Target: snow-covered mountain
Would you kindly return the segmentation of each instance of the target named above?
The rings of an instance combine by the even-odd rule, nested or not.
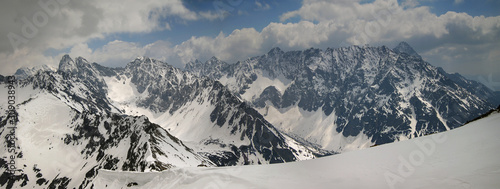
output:
[[[113,172],[109,171],[101,172],[94,182],[95,188],[124,188],[128,185],[138,188],[158,189],[211,188],[283,188],[292,189],[313,188],[317,189],[328,188],[353,188],[390,189],[403,188],[408,189],[433,188],[446,189],[469,188],[498,188],[500,184],[500,164],[498,160],[500,153],[500,126],[500,108],[485,117],[453,130],[409,140],[312,160],[274,165],[209,168],[178,168],[160,173],[155,173]]]
[[[79,57],[74,60],[67,55],[62,58],[57,70],[44,67],[18,70],[15,88],[15,105],[18,118],[16,132],[16,148],[10,147],[8,141],[13,136],[9,124],[7,78],[0,75],[0,137],[6,139],[0,151],[0,187],[82,188],[108,185],[106,180],[93,181],[101,172],[112,175],[108,170],[127,175],[121,171],[155,172],[185,167],[281,163],[312,159],[329,154],[407,139],[452,129],[485,112],[499,103],[495,93],[477,82],[468,80],[458,74],[449,74],[431,65],[412,53],[410,45],[400,44],[399,50],[392,50],[386,47],[360,47],[356,46],[334,49],[283,52],[277,47],[265,55],[234,64],[229,64],[214,58],[204,63],[198,61],[186,65],[186,72],[159,61],[141,56],[122,68],[108,68]],[[15,168],[19,169],[14,176],[6,172],[11,159],[16,159]],[[135,180],[130,186],[143,182]]]
[[[23,79],[36,74],[37,72],[42,71],[42,72],[47,71],[55,71],[55,69],[50,67],[46,65],[40,65],[42,66],[37,66],[29,68],[27,67],[23,67],[17,70],[15,74],[14,74],[17,79]]]
[[[54,72],[38,72],[24,80],[18,81],[16,85],[16,107],[18,118],[17,127],[14,135],[17,139],[15,148],[8,147],[7,139],[13,129],[7,127],[7,88],[2,84],[0,96],[0,136],[7,141],[2,142],[0,152],[1,169],[0,185],[4,187],[55,188],[60,187],[64,188],[85,187],[97,174],[100,169],[127,171],[159,171],[174,167],[197,166],[197,165],[214,166],[211,161],[195,152],[158,125],[150,122],[146,116],[135,116],[113,113],[112,107],[104,94],[99,87],[104,84],[98,72],[91,72],[92,65],[88,64],[84,59],[80,58],[74,61],[66,57],[61,61],[61,65],[68,63],[78,65],[78,69],[71,73],[61,69],[58,73]],[[21,169],[13,176],[6,172],[8,162],[14,159],[16,169]],[[12,154],[16,158],[9,158]]]
[[[174,167],[239,165],[248,164],[265,164],[310,159],[329,153],[310,146],[306,146],[288,136],[281,134],[255,110],[232,94],[221,83],[205,78],[199,78],[175,68],[165,63],[142,57],[128,64],[126,68],[107,68],[95,63],[90,63],[80,56],[74,60],[66,55],[61,60],[57,71],[46,70],[34,71],[25,78],[17,81],[15,85],[16,98],[15,103],[18,120],[15,132],[17,148],[9,148],[6,141],[0,151],[0,186],[8,187],[51,188],[56,187],[71,188],[88,187],[100,170],[152,172],[166,170]],[[0,137],[10,138],[8,107],[7,79],[2,77],[0,90]],[[6,171],[10,159],[15,159],[17,171],[14,177]],[[12,149],[16,149],[16,153],[11,154]],[[9,158],[12,154],[16,158]]]
[[[319,151],[312,147],[306,147],[288,136],[281,134],[256,111],[250,106],[243,102],[220,83],[207,78],[199,78],[191,74],[182,71],[163,62],[144,57],[140,57],[130,63],[123,69],[116,69],[104,78],[108,87],[108,93],[113,105],[125,113],[131,115],[146,115],[155,123],[159,124],[175,136],[192,146],[197,152],[202,153],[218,165],[262,164],[294,161],[313,158],[317,155],[324,155],[324,151]]]
[[[273,49],[264,55],[233,64],[229,64],[219,60],[215,57],[204,63],[197,61],[187,64],[184,69],[199,76],[206,76],[218,80],[243,99],[253,105],[266,119],[280,130],[292,135],[301,137],[326,149],[338,152],[372,146],[448,130],[461,126],[467,121],[498,105],[497,96],[482,84],[468,80],[456,74],[448,74],[424,61],[407,43],[402,43],[393,50],[386,47],[364,47],[354,46],[323,50],[310,48],[309,50],[284,52],[278,48]]]

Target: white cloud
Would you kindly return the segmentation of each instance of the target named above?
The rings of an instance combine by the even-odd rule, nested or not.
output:
[[[178,54],[175,53],[174,45],[166,41],[157,41],[153,43],[142,46],[136,43],[115,40],[108,43],[100,48],[93,50],[89,48],[87,44],[84,43],[76,45],[72,48],[68,54],[73,58],[81,56],[88,60],[90,62],[96,62],[102,65],[110,67],[125,67],[127,63],[140,56],[145,56],[168,62],[173,65],[179,67],[183,66],[183,64],[178,64],[180,59]],[[55,57],[59,58],[66,54],[66,53],[62,53]]]
[[[41,53],[35,52],[31,49],[27,48],[21,48],[14,53],[8,54],[4,53],[0,53],[0,60],[2,60],[1,70],[1,74],[14,74],[17,69],[21,67],[33,67],[37,65],[48,65],[54,67],[58,66],[59,59],[49,56],[45,56]]]
[[[203,11],[205,12],[201,12],[198,14],[202,17],[211,21],[218,19],[223,20],[226,16],[225,14],[215,13],[211,11]]]
[[[180,58],[181,63],[186,63],[197,58],[203,60],[205,60],[213,56],[216,56],[221,59],[231,62],[257,55],[261,52],[264,38],[254,28],[246,28],[239,30],[235,30],[230,34],[226,36],[222,31],[216,38],[204,37],[194,37],[174,47],[176,55]]]
[[[90,62],[95,62],[102,63],[107,66],[114,67],[118,67],[125,66],[123,65],[136,57],[141,56],[145,54],[145,49],[137,44],[123,41],[116,40],[110,42],[102,47],[94,50],[92,50],[85,44],[80,44],[76,45],[70,50],[69,55],[73,57],[81,56],[85,58]],[[63,56],[61,54],[59,57]]]
[[[350,43],[355,44],[355,38],[367,38],[362,35],[366,35],[371,40],[363,40],[367,42],[378,41],[383,41],[387,37],[394,38],[398,37],[403,39],[413,35],[431,34],[437,37],[447,33],[445,26],[439,22],[438,17],[430,12],[428,7],[405,8],[399,5],[396,0],[377,0],[372,3],[363,3],[352,1],[341,1],[341,3],[331,3],[330,1],[314,0],[305,0],[303,6],[298,10],[286,13],[281,16],[281,21],[285,21],[293,17],[299,17],[303,20],[322,23],[328,22],[339,26],[341,29],[353,34],[349,40]]]
[[[45,63],[52,64],[50,58],[40,58],[47,49],[55,49],[60,50],[72,47],[75,51],[92,39],[102,39],[107,36],[119,33],[147,33],[159,30],[168,30],[172,29],[167,20],[178,22],[183,22],[203,19],[212,20],[219,18],[219,15],[208,12],[196,13],[186,8],[181,0],[146,0],[142,1],[130,0],[89,0],[85,1],[69,0],[18,0],[14,1],[0,1],[0,20],[2,24],[0,28],[0,57],[3,57],[1,64],[1,74],[13,73],[20,65],[29,66]],[[39,57],[40,61],[33,61],[33,57]],[[19,56],[28,52],[30,56]]]
[[[285,24],[279,23],[272,23],[265,27],[261,33],[268,43],[272,43],[267,46],[276,46],[281,47],[287,49],[303,49],[305,48],[322,46],[326,43],[331,43],[334,38],[334,34],[339,31],[340,27],[336,23],[330,22],[322,22],[315,24],[309,21],[302,21],[297,23],[289,23]]]
[[[149,32],[156,30],[169,29],[169,24],[162,23],[161,18],[175,17],[184,20],[195,20],[207,17],[212,20],[212,15],[206,13],[200,15],[185,8],[180,0],[147,0],[143,1],[127,0],[116,0],[102,1],[98,0],[78,1],[74,0],[62,5],[58,0],[41,0],[37,1],[25,0],[2,2],[0,10],[2,25],[0,32],[0,36],[6,36],[10,33],[17,35],[28,40],[21,42],[19,47],[40,48],[49,48],[62,49],[76,44],[81,43],[93,38],[101,38],[108,34],[124,32],[130,33]],[[13,52],[13,48],[7,38],[1,38],[4,40],[0,46],[0,52]],[[38,4],[41,2],[49,2],[48,11]],[[22,32],[28,26],[35,26],[28,28],[28,32]],[[38,27],[36,19],[42,23]],[[34,28],[37,31],[31,32],[30,28]]]

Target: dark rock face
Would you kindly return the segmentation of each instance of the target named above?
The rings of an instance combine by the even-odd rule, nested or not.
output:
[[[271,84],[252,98],[245,99],[261,110],[269,106],[279,109],[284,109],[297,106],[305,111],[314,112],[321,109],[326,116],[336,116],[335,129],[345,137],[356,136],[362,133],[369,137],[374,144],[382,144],[395,141],[402,136],[410,138],[443,131],[461,126],[467,121],[487,111],[498,104],[494,92],[478,82],[468,80],[457,74],[448,74],[424,61],[408,44],[402,43],[393,50],[386,47],[362,47],[354,46],[327,50],[311,49],[300,51],[284,52],[277,48],[273,49],[265,55],[234,64],[220,63],[208,72],[201,69],[207,66],[199,62],[194,62],[187,65],[186,70],[197,75],[227,80],[226,84],[234,92],[244,95],[255,83],[255,75],[271,79],[284,78],[291,81],[284,91],[279,91]],[[305,133],[292,133],[304,137]]]
[[[274,104],[272,105],[279,107],[281,101],[282,95],[274,86],[270,86],[266,88],[265,88],[258,98],[254,103],[256,107],[260,107],[262,108],[266,106],[266,102],[270,102]]]

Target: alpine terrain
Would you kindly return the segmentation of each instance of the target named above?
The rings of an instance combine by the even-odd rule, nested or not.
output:
[[[469,188],[498,188],[500,172],[498,160],[500,144],[500,128],[498,124],[500,120],[500,108],[484,117],[454,130],[375,147],[312,160],[267,166],[253,166],[206,168],[175,168],[165,172],[148,174],[142,173],[120,173],[109,171],[103,171],[95,180],[94,185],[98,188],[124,188],[131,183],[140,188],[162,189],[215,188],[285,188],[292,189],[313,188],[318,189],[349,188],[394,189],[402,188],[409,189],[432,188],[446,189]]]
[[[10,187],[39,187],[50,188],[63,187],[76,188],[89,187],[99,170],[134,171],[146,172],[167,170],[173,167],[200,166],[218,166],[278,163],[309,159],[329,154],[329,152],[304,145],[287,136],[280,133],[255,110],[235,96],[220,83],[206,78],[199,78],[159,61],[141,57],[128,64],[125,68],[107,68],[95,63],[89,63],[81,56],[74,60],[66,55],[61,60],[57,71],[44,67],[36,71],[24,68],[18,71],[17,81],[13,84],[16,96],[15,104],[16,126],[13,133],[8,123],[13,120],[8,108],[8,77],[2,77],[0,116],[0,135],[10,142],[14,138],[15,144],[6,142],[1,150],[1,169],[6,170],[10,160],[15,160],[13,166],[17,169],[14,174],[4,171],[0,178],[0,185]]]
[[[285,52],[278,48],[274,48],[266,54],[232,64],[221,61],[214,57],[206,62],[194,61],[185,66],[186,70],[199,76],[205,76],[218,80],[258,110],[266,119],[280,130],[292,136],[305,139],[326,149],[341,152],[408,139],[448,130],[461,126],[466,122],[497,106],[500,98],[491,90],[478,82],[468,80],[458,74],[449,74],[425,61],[407,43],[403,42],[393,49],[385,47],[353,46],[322,50],[313,48],[302,51]]]
[[[425,62],[407,43],[401,43],[397,48],[356,46],[322,50],[318,49],[284,52],[277,48],[264,55],[233,64],[229,64],[214,58],[204,63],[197,61],[187,64],[184,71],[163,62],[146,57],[139,57],[121,68],[112,68],[89,62],[81,57],[74,59],[67,55],[63,56],[57,69],[46,66],[19,69],[14,77],[0,76],[0,135],[5,141],[0,151],[0,186],[10,188],[26,187],[31,188],[100,188],[114,185],[106,182],[112,174],[126,174],[122,171],[142,172],[177,171],[187,167],[206,167],[269,164],[313,159],[324,156],[422,136],[456,128],[499,104],[495,93],[480,83],[468,80],[458,74],[450,74]],[[143,181],[126,182],[129,188]]]

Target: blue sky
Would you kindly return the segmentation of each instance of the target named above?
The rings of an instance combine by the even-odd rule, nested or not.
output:
[[[265,53],[273,47],[279,47],[285,50],[298,50],[310,48],[322,48],[369,44],[373,46],[386,45],[391,47],[402,41],[407,41],[431,64],[442,67],[449,72],[458,72],[471,78],[482,81],[494,89],[500,80],[500,1],[494,0],[315,0],[159,0],[136,1],[132,0],[113,0],[103,1],[95,0],[81,1],[71,0],[67,4],[57,0],[9,0],[0,2],[0,18],[3,26],[0,31],[3,40],[0,46],[0,59],[3,60],[0,74],[11,74],[20,67],[29,67],[45,64],[57,66],[59,60],[63,54],[69,54],[73,57],[81,56],[90,61],[113,67],[123,66],[137,56],[148,56],[162,60],[180,68],[189,61],[196,59],[204,61],[214,56],[231,63]],[[36,21],[36,32],[25,32],[27,23],[33,25]],[[43,4],[56,5],[44,10]]]

